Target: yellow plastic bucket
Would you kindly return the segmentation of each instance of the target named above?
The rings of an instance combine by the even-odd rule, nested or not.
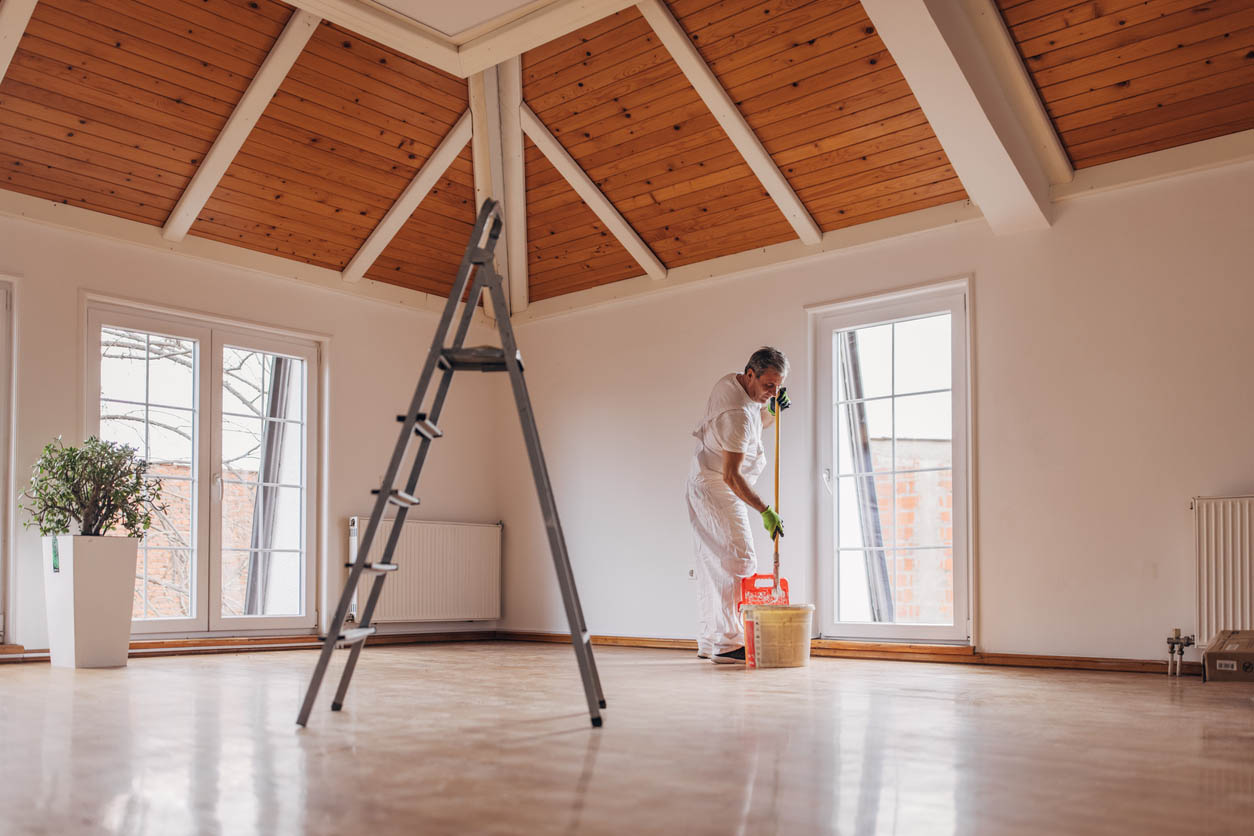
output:
[[[806,666],[809,658],[814,606],[810,604],[798,605],[747,605],[742,608],[746,641],[745,645],[746,667],[769,668]]]

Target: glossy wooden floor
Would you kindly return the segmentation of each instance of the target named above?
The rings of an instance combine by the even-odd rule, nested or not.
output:
[[[561,645],[488,643],[367,649],[343,713],[327,711],[330,684],[306,731],[293,722],[314,657],[308,651],[132,660],[128,670],[74,672],[37,664],[0,665],[0,833],[246,834],[610,833],[773,834],[1254,834],[1254,686],[1155,676],[815,658],[807,669],[752,671],[700,661],[688,651],[597,648],[609,706],[602,730],[589,728],[572,651]]]

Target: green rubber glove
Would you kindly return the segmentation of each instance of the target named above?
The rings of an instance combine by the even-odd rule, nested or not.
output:
[[[768,506],[761,515],[765,527],[768,533],[772,538],[784,536],[782,522],[782,518],[772,507]]]
[[[778,396],[770,398],[768,408],[768,413],[773,417],[777,415],[777,410],[782,411],[787,409],[791,406],[786,387],[782,387],[779,391]]]

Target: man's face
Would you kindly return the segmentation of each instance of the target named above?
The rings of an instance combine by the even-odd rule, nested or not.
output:
[[[767,368],[759,376],[751,369],[744,373],[746,391],[753,400],[759,403],[765,404],[776,395],[785,378],[776,370]]]

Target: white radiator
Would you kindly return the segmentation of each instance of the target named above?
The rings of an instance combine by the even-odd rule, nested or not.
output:
[[[490,620],[500,619],[501,609],[501,525],[406,521],[392,557],[399,568],[387,576],[371,622],[400,622]],[[350,517],[349,560],[356,561],[359,536],[364,535],[369,517]],[[386,518],[380,525],[371,546],[370,560],[380,557],[394,522]],[[372,576],[362,576],[352,611],[359,612],[364,607],[374,580]]]
[[[1228,629],[1254,629],[1254,496],[1240,497],[1198,497],[1193,500],[1195,539],[1197,564],[1198,642],[1203,648],[1218,631]]]

